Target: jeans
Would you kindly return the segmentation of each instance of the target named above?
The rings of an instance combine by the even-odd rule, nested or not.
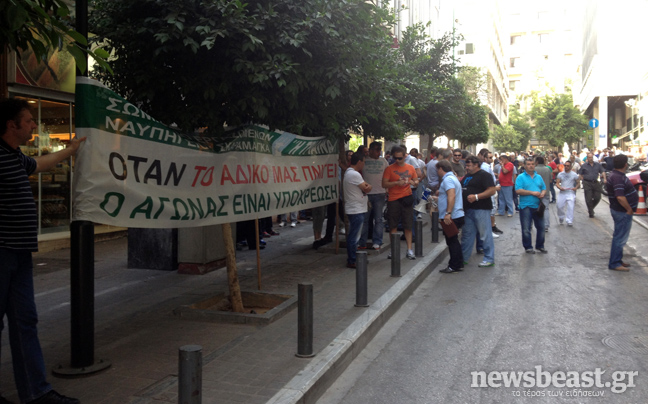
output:
[[[0,262],[2,266],[0,270],[0,320],[3,320],[5,315],[7,316],[15,382],[21,402],[28,402],[40,397],[52,389],[51,385],[46,381],[45,365],[36,327],[38,320],[34,298],[33,277],[33,267],[31,253],[0,248]],[[0,333],[4,327],[4,322],[0,321]]]
[[[369,225],[370,221],[373,221],[373,229],[372,238],[373,244],[382,245],[383,243],[383,233],[384,229],[383,220],[383,213],[386,200],[385,198],[385,194],[369,194],[368,199],[371,207],[365,215],[364,222],[359,243],[360,247],[366,244],[368,237]]]
[[[601,199],[601,193],[602,191],[600,183],[596,181],[587,181],[583,181],[583,186],[586,204],[589,214],[592,215],[594,214],[594,208],[597,206]]]
[[[545,211],[544,215],[545,227],[547,230],[550,226],[550,211],[549,213],[550,205],[550,199],[549,195],[545,192],[545,196],[541,201],[545,206]]]
[[[632,215],[629,215],[625,212],[616,211],[611,209],[611,213],[614,223],[614,231],[611,246],[611,250],[608,268],[613,269],[622,265],[623,249],[629,237],[632,224]]]
[[[462,231],[462,236],[461,240],[463,260],[469,261],[474,243],[478,233],[483,244],[484,254],[484,261],[490,262],[494,262],[494,246],[490,216],[490,210],[476,209],[467,209],[464,216],[465,222]]]
[[[544,248],[545,238],[545,224],[544,217],[537,217],[536,212],[537,212],[537,208],[526,207],[520,210],[520,220],[522,231],[522,243],[525,250],[533,249],[531,230],[531,224],[533,223],[537,230],[536,235],[536,249]],[[545,210],[545,215],[549,215],[549,212]]]
[[[464,268],[463,260],[463,256],[462,249],[461,245],[459,241],[459,234],[449,237],[444,233],[450,257],[449,262],[449,267],[455,269]],[[460,217],[452,220],[458,229],[461,229],[465,221],[464,217]]]
[[[508,210],[508,214],[514,214],[515,210],[513,199],[513,186],[502,186],[499,192],[499,205],[498,214],[503,215],[506,207]]]
[[[551,200],[551,202],[555,202],[556,201],[555,184],[555,179],[553,179],[550,184]]]
[[[366,213],[360,213],[358,214],[347,214],[349,222],[349,231],[347,235],[346,241],[347,251],[347,264],[356,264],[356,253],[358,242],[359,237],[362,230],[365,214]]]

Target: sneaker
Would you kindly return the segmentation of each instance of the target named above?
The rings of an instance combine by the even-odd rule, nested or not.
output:
[[[469,264],[468,263],[467,261],[463,261],[463,264],[464,266]]]
[[[444,273],[453,273],[460,272],[460,270],[456,270],[448,266],[448,267],[445,268],[440,270],[439,272]]]
[[[342,228],[341,230],[340,228],[339,234],[341,235],[345,235],[346,233],[344,228]]]
[[[549,231],[549,227],[545,227],[545,232],[548,232]]]
[[[392,254],[391,251],[388,255],[387,259],[392,259]]]
[[[410,252],[409,251],[406,255],[406,258],[411,260],[415,260],[416,258],[414,254]]]
[[[573,223],[567,223],[567,226],[572,227],[573,225]]]
[[[381,249],[379,248],[382,247],[378,244],[373,244],[372,249],[377,251]]]
[[[493,226],[492,229],[493,233],[502,234],[503,234],[503,231],[498,228],[496,227],[498,226]]]
[[[358,245],[357,248],[357,250],[365,250],[367,249],[366,246],[362,246]]]
[[[477,254],[484,254],[484,250],[482,249],[478,250],[477,249]]]
[[[266,237],[271,237],[271,234],[265,231],[261,233],[261,236],[265,238]]]
[[[494,262],[489,262],[484,260],[478,264],[478,267],[490,267],[494,266]]]
[[[281,234],[277,232],[273,230],[272,230],[268,233],[272,236],[278,236]]]
[[[507,217],[513,217],[513,215],[512,214],[508,214]]]
[[[80,401],[77,399],[64,396],[53,390],[51,390],[43,396],[35,400],[30,402],[30,404],[80,404]]]
[[[493,216],[504,216],[504,215],[500,213],[497,213]]]
[[[541,253],[545,254],[549,252],[544,248],[537,248],[535,249]]]
[[[564,219],[559,219],[559,224],[562,225],[564,224]]]
[[[298,222],[291,222],[290,227],[294,227],[292,228],[296,227],[297,223]]]
[[[282,227],[286,226],[286,222],[284,221],[283,221],[278,225],[281,227]]]
[[[498,238],[501,236],[498,234],[493,232],[492,234],[493,238]]]
[[[524,251],[528,254],[534,254],[536,253],[535,250],[531,249],[527,249]]]

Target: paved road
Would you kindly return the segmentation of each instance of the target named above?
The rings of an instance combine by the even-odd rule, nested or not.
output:
[[[464,272],[456,274],[432,274],[320,400],[318,404],[349,403],[560,403],[646,403],[648,395],[648,322],[645,309],[648,302],[648,264],[644,258],[627,249],[624,259],[633,265],[630,273],[613,272],[607,269],[611,235],[611,220],[607,204],[601,202],[596,211],[596,218],[589,220],[579,193],[575,227],[556,226],[555,204],[550,206],[553,224],[547,236],[548,255],[527,255],[522,251],[519,218],[498,218],[498,225],[506,232],[496,243],[496,267],[483,269],[476,266],[480,257],[474,256]],[[470,387],[473,382],[471,372],[529,372],[529,383],[546,383],[534,375],[539,371],[557,375],[559,385],[561,375],[553,372],[579,372],[583,385],[579,388],[555,387]],[[648,230],[634,225],[631,245],[646,250]],[[636,371],[631,384],[627,373],[619,374],[616,387],[612,384],[615,371]],[[602,388],[586,387],[590,375],[596,384],[597,368]],[[582,394],[602,394],[602,397],[587,397]],[[577,376],[564,374],[573,381]]]

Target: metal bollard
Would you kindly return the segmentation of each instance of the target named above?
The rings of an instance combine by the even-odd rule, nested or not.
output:
[[[416,257],[423,257],[423,236],[422,234],[423,224],[422,220],[418,219],[417,219],[415,223],[415,247],[414,251]]]
[[[395,233],[390,235],[391,247],[391,257],[392,255],[391,264],[391,277],[401,277],[400,270],[400,241],[401,233]]]
[[[438,211],[434,211],[431,215],[431,227],[432,237],[431,242],[434,243],[438,243],[439,241],[439,234],[438,230],[439,224],[439,213]]]
[[[314,356],[313,351],[313,287],[312,283],[300,283],[298,286],[298,347],[296,356],[302,358],[309,358]]]
[[[368,282],[367,267],[368,263],[366,250],[357,252],[356,269],[356,307],[368,307]]]
[[[184,345],[179,350],[178,397],[178,404],[201,404],[202,400],[202,346],[196,345]]]

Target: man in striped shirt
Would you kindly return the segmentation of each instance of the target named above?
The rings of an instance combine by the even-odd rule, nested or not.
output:
[[[37,332],[37,315],[34,297],[32,253],[38,250],[37,233],[37,211],[28,176],[35,173],[51,170],[60,162],[75,154],[84,138],[71,140],[70,145],[65,150],[33,158],[25,156],[18,147],[31,139],[33,130],[37,127],[26,101],[18,99],[0,100],[0,300],[0,333],[4,326],[3,318],[7,315],[15,381],[21,402],[41,404],[78,404],[79,400],[63,396],[56,392],[47,381],[44,360]],[[0,404],[11,403],[0,395]]]

